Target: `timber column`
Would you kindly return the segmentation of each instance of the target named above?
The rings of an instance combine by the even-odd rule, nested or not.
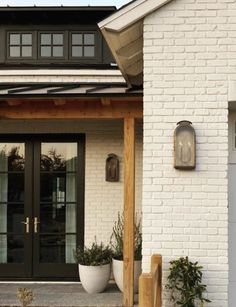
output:
[[[124,269],[123,273],[124,283],[123,303],[125,307],[132,307],[134,302],[134,230],[135,208],[135,118],[125,118],[124,121],[124,248],[123,246],[124,252]]]

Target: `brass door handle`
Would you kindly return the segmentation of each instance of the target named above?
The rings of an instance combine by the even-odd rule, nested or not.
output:
[[[34,233],[37,233],[38,231],[38,224],[41,222],[39,222],[37,217],[35,217],[34,220]]]
[[[30,221],[29,217],[26,217],[26,221],[24,222],[25,221],[20,222],[25,225],[25,232],[28,233],[29,233],[30,227],[29,223]]]

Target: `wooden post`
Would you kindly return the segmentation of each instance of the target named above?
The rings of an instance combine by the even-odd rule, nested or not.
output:
[[[139,278],[139,307],[153,307],[153,279],[152,274],[148,273],[143,273]]]
[[[125,118],[124,121],[124,249],[124,263],[123,280],[124,286],[123,299],[123,303],[125,307],[132,307],[134,302],[134,230],[135,208],[135,122],[134,118]]]
[[[152,255],[151,260],[151,273],[156,275],[156,270],[157,272],[157,276],[154,276],[155,280],[154,281],[154,307],[161,307],[162,305],[162,256],[158,254],[154,255]]]

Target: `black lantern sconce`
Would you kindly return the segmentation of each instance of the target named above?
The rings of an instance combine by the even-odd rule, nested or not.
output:
[[[118,182],[119,180],[119,160],[117,155],[113,154],[108,154],[108,156],[106,160],[106,181],[111,182]]]
[[[176,128],[174,134],[174,167],[177,169],[188,170],[195,169],[196,165],[196,134],[191,122],[186,120],[184,120],[177,123],[178,126]]]

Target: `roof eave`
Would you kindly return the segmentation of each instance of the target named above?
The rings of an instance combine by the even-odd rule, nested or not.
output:
[[[143,81],[142,74],[143,76],[143,19],[148,15],[171,1],[172,0],[137,0],[122,8],[98,24],[99,27],[116,61],[118,66],[127,82],[131,86],[140,86]]]

